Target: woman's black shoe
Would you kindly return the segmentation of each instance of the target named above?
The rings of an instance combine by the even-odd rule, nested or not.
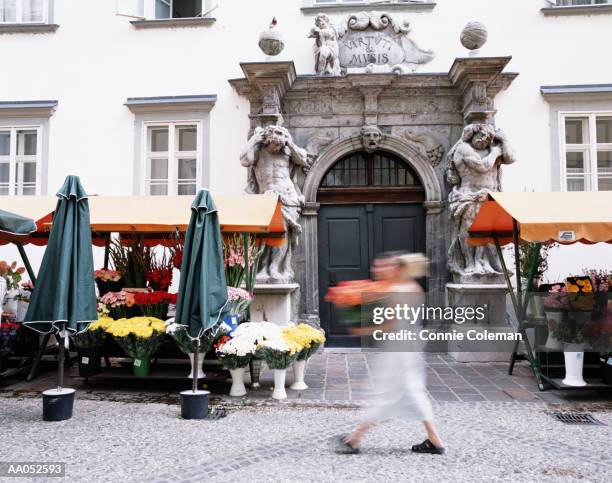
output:
[[[436,454],[441,455],[445,453],[445,448],[438,448],[427,438],[423,443],[412,446],[412,451],[416,453],[432,454]]]

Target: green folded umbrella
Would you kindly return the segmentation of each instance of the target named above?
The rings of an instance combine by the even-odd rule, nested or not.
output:
[[[68,176],[57,194],[58,198],[48,243],[43,258],[24,324],[29,327],[44,332],[65,329],[74,332],[86,329],[90,322],[97,320],[97,307],[93,271],[93,256],[89,210],[87,196],[77,176]]]
[[[222,245],[222,239],[216,206],[210,193],[203,189],[196,196],[192,204],[192,212],[185,239],[175,320],[176,323],[187,326],[191,337],[200,337],[204,332],[223,320],[228,300]]]
[[[13,235],[29,235],[37,230],[36,224],[32,219],[2,210],[0,210],[0,231],[6,233]]]

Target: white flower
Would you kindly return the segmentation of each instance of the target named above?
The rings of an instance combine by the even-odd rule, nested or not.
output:
[[[242,337],[244,338],[236,338],[232,339],[223,345],[219,350],[220,354],[239,356],[243,357],[255,353],[256,346],[249,339]]]

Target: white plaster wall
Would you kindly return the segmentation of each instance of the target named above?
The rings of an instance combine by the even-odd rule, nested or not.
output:
[[[58,99],[59,107],[51,119],[48,194],[58,188],[66,174],[79,174],[88,192],[110,195],[133,193],[133,115],[123,104],[127,97],[214,94],[219,98],[211,114],[211,154],[210,187],[214,193],[234,193],[242,191],[246,174],[237,161],[248,130],[248,102],[236,94],[226,80],[243,76],[238,63],[265,59],[256,44],[260,33],[275,15],[286,38],[286,48],[279,60],[294,59],[298,74],[313,74],[312,40],[306,37],[315,17],[302,13],[303,0],[212,0],[220,5],[212,14],[218,21],[209,27],[136,30],[126,17],[116,16],[115,0],[55,0],[54,22],[61,25],[55,34],[17,34],[0,36],[3,71],[0,81],[0,100]],[[518,153],[519,162],[505,171],[506,191],[549,190],[551,186],[551,152],[549,129],[549,109],[539,92],[540,85],[561,84],[604,83],[612,81],[612,63],[604,56],[612,23],[612,15],[545,17],[540,12],[546,0],[439,0],[433,12],[390,11],[393,15],[411,20],[413,38],[421,47],[435,49],[436,59],[419,72],[447,72],[455,57],[467,55],[457,38],[468,20],[480,20],[489,27],[489,41],[482,51],[482,56],[514,56],[507,70],[521,73],[509,90],[498,97],[497,125],[506,130]],[[583,266],[611,266],[612,250],[606,246],[593,258],[585,257]],[[337,21],[346,14],[329,13]],[[558,271],[566,270],[561,259]]]

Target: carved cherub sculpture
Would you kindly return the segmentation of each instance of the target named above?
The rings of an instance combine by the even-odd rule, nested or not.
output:
[[[315,27],[311,29],[308,38],[315,38],[315,70],[318,75],[340,75],[338,35],[328,16],[324,14],[320,14],[315,17]]]

